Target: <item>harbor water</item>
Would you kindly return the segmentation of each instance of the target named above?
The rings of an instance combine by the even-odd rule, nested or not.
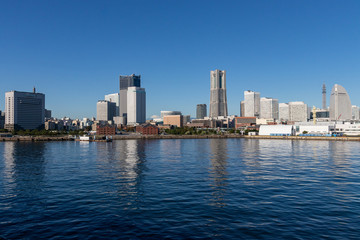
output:
[[[163,139],[159,140],[121,140],[110,142],[0,142],[0,237],[7,239],[221,239],[360,239],[360,146],[358,142],[252,139]]]

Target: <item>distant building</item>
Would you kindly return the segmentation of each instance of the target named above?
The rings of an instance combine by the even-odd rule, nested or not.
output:
[[[209,117],[227,116],[228,114],[227,102],[226,89],[226,71],[224,70],[215,70],[210,72],[210,79],[211,83],[210,84],[211,87],[210,92],[210,112]]]
[[[96,134],[99,135],[115,135],[116,133],[116,127],[114,125],[99,123],[97,123],[96,126]]]
[[[116,103],[110,102],[105,100],[101,100],[97,102],[97,120],[100,121],[112,121],[116,113]]]
[[[159,133],[159,129],[158,127],[148,123],[146,123],[136,126],[136,132],[140,133],[144,135],[158,135]]]
[[[179,127],[183,127],[183,116],[181,115],[166,115],[168,116],[164,116],[163,120],[163,124],[165,125],[169,125]]]
[[[235,128],[237,129],[243,127],[253,126],[256,125],[256,117],[235,117]]]
[[[260,99],[260,118],[265,119],[270,119],[270,118],[278,120],[279,118],[279,103],[277,99],[269,98],[268,98],[265,97]]]
[[[317,109],[315,110],[316,118],[318,121],[321,120],[327,119],[328,121],[329,117],[329,111],[327,110],[321,109]],[[311,111],[310,114],[310,119],[313,119],[314,118],[313,113],[313,111]]]
[[[289,102],[289,121],[300,122],[306,122],[308,118],[308,109],[307,104],[301,101],[296,101],[298,102]]]
[[[352,107],[350,99],[348,94],[344,87],[340,86],[342,85],[335,84],[333,88],[332,88],[330,100],[330,120],[348,120],[352,119]]]
[[[289,104],[285,103],[280,103],[279,106],[279,120],[282,121],[288,121],[289,119]]]
[[[144,88],[136,87],[128,87],[127,94],[127,124],[129,125],[133,125],[145,123],[146,119],[146,93]]]
[[[244,117],[259,117],[260,115],[260,94],[259,92],[255,92],[248,90],[249,91],[244,91]]]
[[[0,111],[0,129],[4,129],[5,121],[5,113]]]
[[[190,115],[183,115],[183,124],[181,125],[186,126],[187,124],[188,122],[189,124],[190,120]]]
[[[115,116],[119,116],[120,114],[120,94],[118,93],[115,93],[111,94],[105,95],[104,100],[106,100],[110,102],[112,102],[116,104],[116,107]]]
[[[197,104],[196,117],[198,119],[204,119],[207,115],[207,108],[206,104]]]
[[[246,102],[242,101],[240,103],[240,117],[244,117],[245,115],[245,103]]]
[[[52,118],[52,111],[47,109],[45,109],[45,118],[48,119]]]
[[[35,93],[35,87],[33,92],[25,92],[13,91],[5,93],[5,128],[9,130],[20,129],[43,129],[45,120],[45,95],[41,93]]]
[[[161,111],[160,114],[161,114],[161,118],[164,118],[164,116],[173,115],[182,115],[181,111]]]
[[[352,107],[352,119],[355,120],[360,120],[360,108],[358,106],[354,105]]]
[[[123,76],[125,75],[120,75],[119,79],[120,85],[120,93],[119,95],[120,99],[120,103],[119,116],[125,116],[126,118],[127,112],[127,96],[128,88],[131,87],[141,87],[141,76],[139,75],[131,74],[133,75]]]

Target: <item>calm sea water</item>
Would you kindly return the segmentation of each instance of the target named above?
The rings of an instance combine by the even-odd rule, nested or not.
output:
[[[354,142],[224,139],[204,139],[198,140],[185,139],[181,140],[125,140],[108,143],[66,142],[31,143],[0,142],[0,236],[6,239],[135,239],[139,238],[154,239],[307,239],[360,239],[360,143]]]

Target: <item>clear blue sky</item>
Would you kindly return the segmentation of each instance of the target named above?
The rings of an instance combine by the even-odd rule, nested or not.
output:
[[[239,103],[243,98],[243,90],[259,91],[262,97],[277,97],[280,102],[303,101],[310,105],[321,106],[321,83],[327,84],[328,100],[332,86],[337,83],[345,87],[353,104],[360,106],[360,1],[267,1],[177,1],[173,0],[155,1],[47,1],[0,1],[0,96],[0,109],[4,109],[4,93],[11,90],[28,91],[35,85],[38,91],[46,94],[46,108],[53,110],[54,117],[91,117],[96,115],[96,102],[107,94],[119,91],[118,75],[142,74],[142,85],[147,90],[147,116],[159,115],[161,110],[179,110],[194,117],[197,103],[209,104],[210,90],[209,70],[220,69],[227,71],[228,106],[230,114],[239,114]]]

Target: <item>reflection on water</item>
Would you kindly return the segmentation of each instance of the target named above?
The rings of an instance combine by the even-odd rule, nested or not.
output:
[[[7,142],[3,143],[4,149],[4,170],[3,175],[5,183],[5,187],[7,191],[11,190],[13,194],[18,195],[22,195],[31,196],[37,191],[41,190],[44,186],[45,168],[46,163],[44,158],[44,154],[46,150],[46,143]]]
[[[228,151],[227,146],[227,142],[225,142],[220,139],[209,139],[210,143],[211,153],[210,159],[211,163],[210,174],[211,181],[213,181],[212,187],[213,191],[211,200],[215,205],[220,207],[225,205],[224,196],[226,192],[227,180],[227,160],[228,156],[227,153]]]

